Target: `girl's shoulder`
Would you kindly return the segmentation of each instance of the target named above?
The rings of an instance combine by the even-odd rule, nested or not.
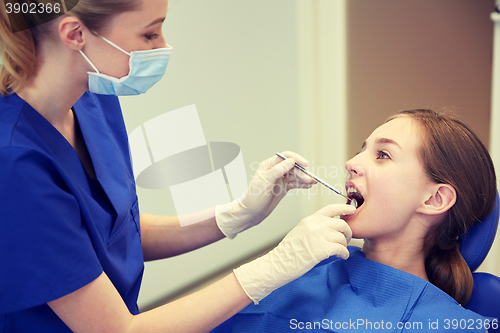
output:
[[[494,323],[492,318],[488,318],[465,308],[456,302],[453,298],[431,283],[426,281],[427,283],[414,306],[409,313],[410,318],[409,321],[416,322],[422,322],[425,329],[434,330],[446,330],[470,332],[484,332]]]

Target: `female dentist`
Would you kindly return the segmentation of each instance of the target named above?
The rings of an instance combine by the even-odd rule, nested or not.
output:
[[[307,162],[297,154],[286,152],[287,160],[274,157],[262,162],[250,185],[248,194],[228,205],[215,207],[209,219],[181,228],[177,217],[139,214],[135,184],[129,157],[127,136],[117,96],[144,93],[163,76],[171,50],[163,38],[162,27],[168,8],[168,0],[81,0],[67,14],[28,30],[13,33],[12,6],[8,0],[0,0],[0,46],[3,64],[0,68],[0,216],[0,332],[201,332],[210,330],[252,302],[256,303],[277,288],[304,274],[320,261],[332,255],[348,258],[346,246],[352,234],[347,224],[334,216],[351,213],[355,208],[345,205],[331,205],[304,219],[269,253],[236,269],[231,274],[205,289],[174,302],[140,314],[136,304],[145,260],[164,258],[191,251],[226,237],[233,238],[240,232],[259,223],[270,214],[289,189],[312,187],[314,180],[295,173],[294,162],[306,167]],[[24,14],[36,22],[36,14]],[[37,3],[38,9],[51,1]]]

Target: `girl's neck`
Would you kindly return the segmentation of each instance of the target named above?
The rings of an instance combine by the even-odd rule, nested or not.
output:
[[[412,245],[407,243],[395,243],[385,244],[384,242],[370,239],[366,239],[363,245],[362,250],[368,260],[369,259],[414,275],[428,281],[427,274],[425,268],[425,254],[421,247],[415,244]]]

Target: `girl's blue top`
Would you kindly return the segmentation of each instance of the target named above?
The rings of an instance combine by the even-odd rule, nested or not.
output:
[[[399,270],[367,259],[361,251],[354,251],[347,260],[332,258],[322,262],[303,276],[276,290],[256,305],[252,304],[211,332],[215,333],[230,332],[266,333],[295,332],[471,332],[484,333],[492,321],[462,307],[450,296],[429,282],[411,274]]]
[[[138,314],[137,300],[144,264],[141,244],[138,205],[126,131],[118,97],[98,95],[86,92],[72,108],[90,155],[97,179],[89,177],[76,152],[64,137],[43,117],[16,94],[0,97],[0,332],[70,332],[69,328],[59,319],[46,303],[68,294],[84,286],[105,272],[118,291],[132,314]]]

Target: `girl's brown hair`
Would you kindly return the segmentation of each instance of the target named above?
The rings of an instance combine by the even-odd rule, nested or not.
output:
[[[487,150],[478,137],[461,121],[454,117],[429,110],[413,110],[403,111],[392,117],[388,121],[401,116],[408,116],[418,124],[421,142],[419,154],[426,173],[433,182],[452,185],[456,192],[456,203],[451,207],[443,221],[436,226],[427,236],[426,243],[426,270],[429,281],[450,295],[459,303],[465,305],[472,295],[473,285],[472,273],[460,252],[460,243],[459,238],[488,215],[494,209],[496,194],[496,178],[493,163]]]
[[[14,92],[21,86],[26,84],[31,76],[35,73],[37,62],[37,45],[46,38],[50,38],[55,31],[54,20],[33,28],[13,33],[5,9],[4,0],[0,0],[0,58],[3,62],[0,66],[0,93],[3,95]],[[65,0],[66,8],[73,8],[67,13],[78,18],[89,30],[100,32],[110,22],[114,15],[124,12],[138,9],[142,3],[142,0],[79,0],[75,7],[75,0]],[[30,21],[38,21],[37,17],[30,17]],[[38,0],[31,0],[30,2],[38,3]]]

